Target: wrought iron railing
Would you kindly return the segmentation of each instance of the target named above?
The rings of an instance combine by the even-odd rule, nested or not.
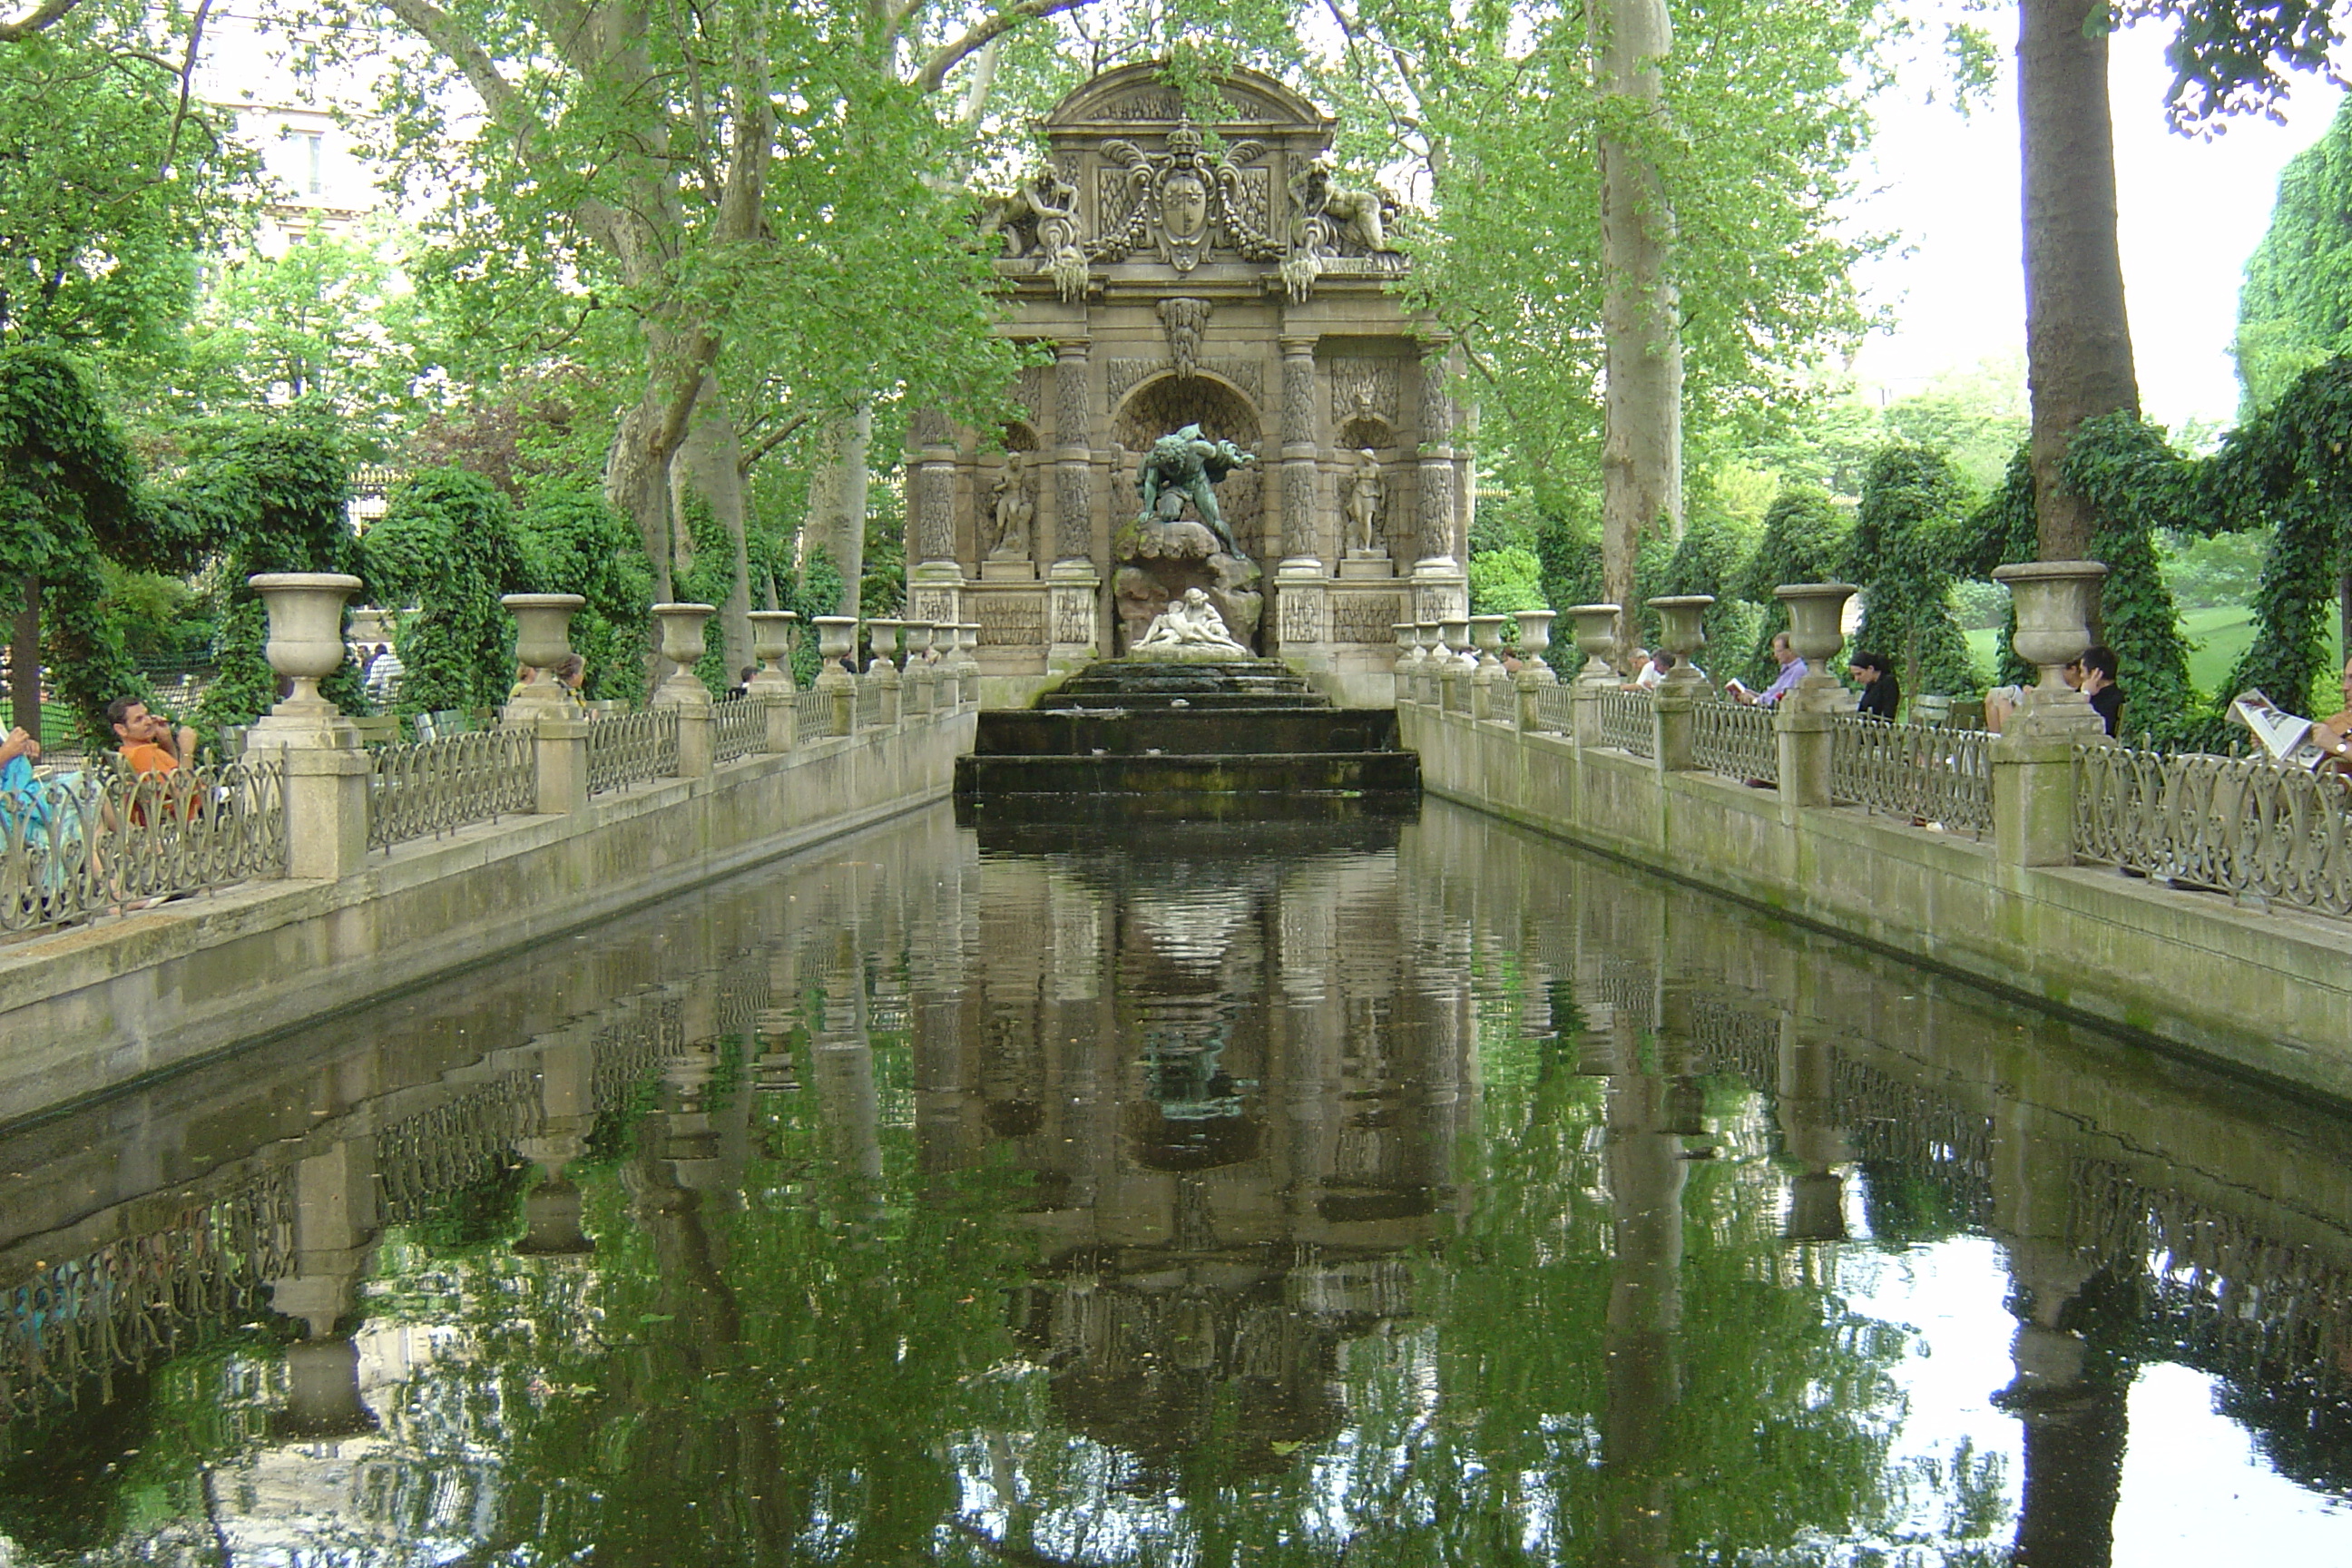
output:
[[[1600,700],[1600,723],[1601,743],[1646,759],[1654,756],[1655,740],[1654,701],[1650,691],[1610,686],[1601,690]]]
[[[1981,835],[1992,826],[1989,731],[1889,722],[1854,714],[1831,715],[1831,792],[1832,800],[1912,820]]]
[[[746,697],[719,701],[712,706],[711,731],[714,761],[722,763],[763,752],[766,743],[767,703],[761,700]]]
[[[284,1277],[292,1268],[293,1210],[289,1173],[283,1168],[265,1172],[223,1196],[190,1205],[152,1233],[113,1239],[89,1252],[33,1265],[33,1272],[0,1295],[0,1420],[34,1416],[77,1404],[89,1391],[103,1393],[109,1379],[157,1365],[227,1323],[261,1317],[270,1302],[268,1281]]]
[[[384,848],[420,837],[434,837],[504,815],[529,814],[536,805],[535,731],[526,729],[498,729],[413,743],[383,746],[371,752],[368,842],[370,848]]]
[[[797,713],[795,730],[796,744],[831,735],[833,721],[833,695],[831,691],[808,689],[796,692]]]
[[[871,673],[858,679],[856,696],[855,727],[860,731],[879,726],[883,722],[884,704],[884,691],[880,681]]]
[[[675,708],[656,708],[636,712],[602,715],[590,721],[587,749],[590,795],[604,793],[656,778],[675,775],[677,765],[678,713]]]
[[[1694,709],[1691,731],[1694,762],[1698,768],[1737,779],[1778,784],[1780,779],[1778,738],[1775,731],[1773,710],[1766,707],[1722,700],[1701,700]]]
[[[1573,733],[1573,686],[1567,683],[1548,683],[1535,687],[1535,710],[1538,730],[1564,734]]]
[[[2076,748],[2074,852],[2081,859],[2111,864],[2154,878],[2301,907],[2336,916],[2352,915],[2352,782],[2334,773],[2316,774],[2269,762],[2197,754],[2174,756],[2129,747],[2097,745]]]
[[[288,860],[283,763],[270,752],[231,763],[141,774],[120,772],[110,758],[83,770],[0,791],[0,932],[16,933],[46,929],[256,878],[285,876]]]

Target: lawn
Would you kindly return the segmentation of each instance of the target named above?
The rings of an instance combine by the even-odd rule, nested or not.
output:
[[[2252,613],[2244,607],[2223,607],[2186,612],[2180,618],[2181,630],[2191,645],[2189,673],[2197,689],[2209,696],[2216,693],[2253,638]],[[1971,655],[1981,670],[1989,672],[1995,668],[1995,645],[2000,634],[1995,628],[1966,633]],[[2340,663],[2340,630],[2331,615],[2329,629],[2330,656]]]

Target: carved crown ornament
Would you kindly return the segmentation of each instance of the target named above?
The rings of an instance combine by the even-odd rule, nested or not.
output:
[[[1118,170],[1105,169],[1102,232],[1085,248],[1090,259],[1117,261],[1147,246],[1155,246],[1161,260],[1181,274],[1197,268],[1220,230],[1230,247],[1246,261],[1278,260],[1283,248],[1263,225],[1263,195],[1248,192],[1249,172],[1270,150],[1265,142],[1251,139],[1235,140],[1215,153],[1207,153],[1201,130],[1187,116],[1167,134],[1164,152],[1151,153],[1121,137],[1104,141],[1102,153]]]

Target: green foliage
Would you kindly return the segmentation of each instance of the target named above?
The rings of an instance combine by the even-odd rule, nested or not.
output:
[[[1718,677],[1738,676],[1752,684],[1775,678],[1779,670],[1769,653],[1770,637],[1786,628],[1789,616],[1773,592],[1780,585],[1835,581],[1846,568],[1851,551],[1851,517],[1817,484],[1783,482],[1765,513],[1761,534],[1740,572],[1727,583],[1727,592],[1757,610],[1756,625],[1743,653],[1732,643],[1718,657]]]
[[[2160,567],[2155,539],[2160,530],[2176,527],[2194,503],[2184,462],[2159,429],[2126,412],[2084,422],[2070,445],[2062,469],[2065,482],[2091,500],[2100,521],[2090,545],[2094,557],[2110,569],[2101,593],[2103,640],[2116,651],[2126,703],[2124,723],[2134,735],[2147,733],[2167,747],[2189,742],[2205,729],[2188,668],[2189,646],[2178,628],[2179,610]]]
[[[1761,610],[1734,596],[1733,587],[1744,576],[1757,541],[1721,512],[1709,509],[1696,512],[1661,573],[1646,582],[1657,595],[1710,595],[1717,599],[1703,618],[1706,650],[1699,656],[1700,664],[1718,679],[1741,672],[1735,668],[1757,640]]]
[[[2347,100],[2320,140],[2291,159],[2282,173],[2270,226],[2246,263],[2234,350],[2247,415],[2267,408],[2301,374],[2334,354],[2352,352],[2352,232],[2347,232],[2343,215],[2352,209],[2352,100]]]
[[[1671,274],[1679,292],[1688,440],[1698,450],[1718,433],[1753,430],[1762,412],[1798,401],[1798,368],[1860,333],[1864,321],[1847,271],[1874,243],[1828,220],[1869,133],[1864,99],[1877,69],[1881,8],[1864,0],[1837,0],[1796,10],[1764,0],[1727,0],[1676,21],[1673,49],[1663,64],[1665,111],[1654,116],[1595,89],[1599,68],[1584,11],[1392,6],[1354,8],[1367,35],[1317,87],[1329,94],[1373,167],[1402,158],[1432,170],[1433,216],[1402,234],[1416,264],[1407,289],[1458,333],[1481,374],[1482,436],[1504,478],[1551,510],[1599,487],[1603,345],[1598,142],[1605,132],[1652,161],[1674,216]]]
[[[512,504],[487,479],[446,467],[415,473],[391,496],[385,515],[364,537],[367,574],[377,598],[386,605],[415,605],[415,614],[402,617],[394,641],[404,669],[398,705],[403,712],[496,706],[505,700],[514,679],[514,625],[499,596],[531,588]]]
[[[1508,615],[1522,609],[1539,609],[1547,606],[1541,588],[1539,562],[1534,552],[1514,546],[1473,554],[1467,565],[1471,611],[1475,615]]]
[[[73,709],[83,738],[93,745],[111,742],[102,714],[114,697],[147,695],[113,617],[105,611],[108,564],[185,564],[193,536],[153,508],[123,435],[96,393],[93,378],[80,362],[50,349],[0,349],[0,580],[12,613],[29,578],[42,584],[42,659],[58,693]]]
[[[223,420],[205,427],[191,451],[184,481],[164,498],[164,505],[218,550],[215,681],[196,711],[204,726],[249,723],[276,701],[278,681],[266,662],[266,611],[247,580],[251,574],[288,572],[357,573],[359,552],[348,521],[351,457],[331,412],[309,405]],[[320,688],[347,712],[366,712],[354,663],[349,661]]]
[[[536,493],[518,524],[528,591],[580,594],[587,602],[572,620],[571,645],[586,662],[586,697],[633,701],[645,693],[652,576],[635,528],[593,490],[551,487]]]
[[[732,542],[728,531],[699,496],[688,496],[683,509],[694,553],[689,561],[681,561],[673,586],[677,602],[704,604],[723,607],[733,576]],[[730,669],[716,616],[705,626],[704,652],[695,668],[698,676],[715,697],[737,684],[738,669]]]
[[[234,114],[199,100],[184,104],[165,12],[87,0],[54,27],[6,45],[6,68],[0,76],[0,346],[40,343],[137,358],[166,356],[196,294],[196,255],[221,245],[259,197],[255,156],[233,139]]]
[[[2159,564],[2167,584],[2183,612],[2249,605],[2257,591],[2263,556],[2271,542],[2266,531],[2195,537],[2172,531],[2158,540]]]
[[[1958,694],[1975,689],[1982,679],[1971,664],[1963,635],[1951,616],[1950,591],[1964,547],[1961,514],[1967,497],[1966,487],[1945,455],[1931,448],[1896,444],[1883,448],[1869,467],[1851,543],[1849,578],[1864,589],[1865,612],[1854,645],[1886,653],[1897,661],[1904,691]]]
[[[2346,458],[2347,431],[2352,431],[2352,358],[2338,356],[2304,374],[2273,405],[2230,433],[2218,455],[2199,465],[2197,494],[2210,521],[2241,528],[2269,527],[2273,535],[2254,603],[2259,631],[2224,690],[2215,694],[2217,714],[2238,690],[2258,686],[2291,710],[2332,713],[2340,704],[2321,682],[2326,665],[2326,615],[2336,603],[2340,574],[2352,559],[2347,520],[2352,520],[2352,466]]]

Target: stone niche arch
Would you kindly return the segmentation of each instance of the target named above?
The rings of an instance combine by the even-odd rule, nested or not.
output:
[[[1114,440],[1121,449],[1119,489],[1113,498],[1115,526],[1131,517],[1138,505],[1136,483],[1142,457],[1159,438],[1190,424],[1198,424],[1208,438],[1231,440],[1261,458],[1260,463],[1236,470],[1216,487],[1221,511],[1239,545],[1256,562],[1265,560],[1263,469],[1268,459],[1263,442],[1263,425],[1255,405],[1238,387],[1204,370],[1188,377],[1168,373],[1139,384],[1122,402],[1112,423]]]

